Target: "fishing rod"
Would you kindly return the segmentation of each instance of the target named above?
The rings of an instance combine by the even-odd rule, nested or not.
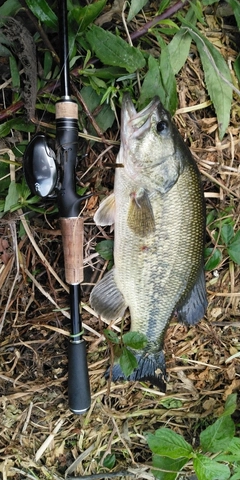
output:
[[[78,104],[70,97],[70,83],[69,60],[67,16],[66,0],[58,0],[59,24],[61,98],[56,104],[56,152],[51,148],[45,135],[39,132],[33,138],[26,149],[23,160],[24,171],[26,180],[32,193],[44,198],[56,196],[59,211],[64,255],[65,277],[70,289],[69,294],[71,321],[71,332],[68,350],[68,389],[69,409],[76,414],[82,414],[88,410],[91,401],[85,342],[83,337],[80,307],[81,296],[80,285],[83,280],[83,219],[79,214],[81,206],[81,202],[88,197],[81,197],[76,193],[75,172],[78,147]]]

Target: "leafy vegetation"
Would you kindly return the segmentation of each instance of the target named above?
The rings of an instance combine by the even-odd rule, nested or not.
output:
[[[240,231],[235,232],[234,229],[235,223],[231,213],[232,211],[232,207],[227,207],[224,211],[219,213],[215,209],[208,213],[207,220],[207,226],[209,230],[211,235],[212,241],[216,245],[212,246],[207,246],[205,250],[205,256],[207,260],[205,267],[206,270],[213,270],[217,268],[222,262],[223,256],[222,252],[226,250],[227,254],[231,261],[235,262],[236,264],[240,265]],[[221,245],[219,248],[219,244]]]
[[[106,329],[104,332],[106,338],[113,347],[113,353],[116,361],[117,359],[125,376],[128,377],[134,370],[137,366],[137,361],[132,351],[130,350],[142,350],[147,344],[147,339],[145,335],[139,332],[129,332],[122,334],[120,338],[118,336],[115,332]]]
[[[240,389],[234,362],[225,365],[226,357],[239,355],[238,325],[223,323],[222,331],[212,322],[196,327],[186,352],[186,332],[181,333],[181,326],[175,326],[168,344],[169,364],[171,355],[193,358],[195,363],[200,360],[195,376],[187,370],[187,361],[184,371],[199,392],[198,400],[176,377],[175,363],[172,371],[171,398],[159,397],[154,390],[150,393],[142,389],[116,386],[108,393],[102,377],[105,365],[109,363],[107,346],[96,343],[93,315],[86,318],[91,326],[89,360],[94,366],[90,373],[94,395],[92,412],[79,429],[79,420],[70,416],[66,404],[66,348],[58,315],[63,305],[65,292],[45,268],[46,258],[40,265],[36,253],[25,240],[15,245],[21,256],[20,276],[16,277],[19,286],[13,287],[14,271],[10,273],[10,288],[5,291],[6,276],[1,284],[2,305],[7,313],[1,357],[3,380],[7,385],[3,400],[1,447],[3,462],[0,466],[4,476],[45,479],[61,477],[67,466],[84,451],[89,452],[86,464],[79,463],[75,474],[93,473],[96,462],[108,448],[100,468],[119,469],[119,464],[131,464],[132,460],[149,465],[149,452],[144,443],[144,433],[149,428],[148,443],[153,455],[154,476],[163,480],[171,480],[180,476],[181,468],[194,469],[200,480],[237,480],[240,476],[240,468],[238,428],[231,416],[236,408],[236,395],[228,397],[223,414],[200,434],[198,446],[193,446],[173,430],[158,425],[174,419],[180,433],[195,427],[192,422],[203,413],[208,423],[210,414],[219,415],[217,410],[202,410],[206,396],[220,407],[224,393]],[[202,151],[209,154],[210,189],[220,174],[222,183],[227,172],[217,168],[225,151],[215,147],[235,144],[228,130],[230,112],[234,132],[237,128],[239,116],[240,55],[234,57],[232,47],[235,40],[227,36],[226,49],[208,24],[206,10],[213,5],[212,13],[222,8],[221,2],[213,0],[182,2],[131,0],[125,10],[126,25],[121,20],[121,12],[116,12],[118,22],[109,20],[113,1],[99,0],[80,7],[78,0],[68,0],[68,10],[71,81],[78,93],[80,135],[90,140],[89,157],[94,149],[98,155],[102,141],[109,164],[113,162],[106,149],[117,139],[116,121],[124,92],[129,91],[138,108],[143,108],[154,95],[159,95],[164,105],[173,114],[177,111],[179,98],[185,87],[190,92],[184,113],[200,106],[203,121],[198,123],[199,116],[192,117],[194,128],[189,128],[180,114],[176,118],[192,147],[205,128],[205,138]],[[55,132],[55,104],[59,97],[58,19],[57,2],[5,0],[0,5],[0,57],[7,73],[3,80],[0,119],[0,216],[11,214],[19,209],[45,214],[50,210],[31,195],[22,175],[21,160],[30,137],[39,127],[53,139]],[[236,207],[238,199],[229,191],[224,201],[208,201],[206,260],[207,277],[211,279],[212,271],[227,267],[216,288],[218,293],[231,291],[226,269],[235,266],[235,297],[225,315],[232,319],[239,312],[237,303],[240,256],[239,212]],[[34,124],[24,97],[25,82],[32,78],[36,52],[32,51],[31,71],[21,55],[25,55],[26,41],[24,36],[14,37],[4,28],[4,17],[25,18],[31,13],[31,30],[38,57],[38,71],[35,97],[33,89],[27,97],[35,113]],[[132,350],[144,348],[146,340],[136,332],[116,334],[107,328],[105,335],[126,376],[136,367]],[[58,242],[46,222],[43,228],[36,231],[47,259],[57,269],[59,254]],[[78,190],[85,193],[89,186],[100,196],[112,186],[112,174],[102,187],[101,163],[95,165],[93,158],[92,180],[88,177],[85,184],[79,181]],[[36,450],[48,435],[50,421],[53,432],[60,414],[65,423],[54,439],[55,446],[42,452],[40,462],[34,461]],[[110,237],[97,243],[96,250],[112,267],[113,257],[113,241]],[[231,18],[240,28],[239,5],[238,0],[227,0],[222,7],[231,7]],[[3,236],[0,253],[5,252],[5,264],[12,254]],[[26,281],[30,269],[41,274],[34,276],[35,283]],[[209,145],[214,147],[216,162],[212,163]],[[53,312],[49,306],[49,295],[55,300]],[[219,29],[223,29],[223,16],[219,13]],[[216,116],[214,128],[206,123]],[[213,305],[220,305],[212,290]],[[191,70],[196,86],[190,84]],[[228,163],[229,170],[237,165]],[[94,243],[89,236],[86,243]],[[207,364],[206,371],[199,367]],[[236,168],[232,175],[239,175]],[[146,6],[143,16],[140,10]],[[93,218],[90,210],[87,218]],[[19,432],[22,440],[18,445]]]
[[[154,434],[148,434],[147,438],[148,444],[153,454],[153,466],[157,468],[153,470],[155,478],[162,480],[176,480],[180,471],[189,461],[191,461],[198,480],[237,480],[240,475],[240,440],[238,436],[235,436],[235,426],[231,416],[235,412],[237,395],[232,393],[227,399],[224,411],[216,421],[201,432],[199,440],[200,444],[198,448],[194,448],[180,435],[168,428],[161,428],[156,430]]]

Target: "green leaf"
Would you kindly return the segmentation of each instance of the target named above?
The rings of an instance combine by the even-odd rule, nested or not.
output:
[[[240,29],[240,12],[239,1],[237,0],[227,0],[227,1],[230,5],[232,9],[237,23],[238,29]]]
[[[233,414],[235,411],[237,407],[237,394],[235,393],[230,395],[229,395],[226,400],[223,415],[222,413],[221,417],[225,416],[229,416]],[[240,439],[239,440],[240,442]]]
[[[233,421],[230,416],[222,416],[216,420],[213,424],[207,427],[200,435],[200,442],[201,446],[204,451],[209,452],[216,453],[227,448],[235,433],[235,426]]]
[[[185,440],[182,436],[167,428],[161,428],[157,430],[156,429],[155,434],[149,434],[147,438],[148,444],[152,452],[162,456],[166,456],[172,459],[177,459],[183,457],[188,459],[192,457],[193,450],[191,445],[187,442]]]
[[[137,361],[133,353],[125,347],[123,347],[121,356],[120,357],[119,362],[122,370],[125,376],[128,377],[134,370],[137,366]]]
[[[233,238],[233,239],[227,249],[228,254],[232,261],[233,261],[237,264],[240,265],[240,229],[235,235]]]
[[[240,478],[240,466],[236,466],[238,467],[234,468],[234,472],[232,476],[231,475],[231,480],[239,480]]]
[[[160,73],[159,64],[157,60],[151,55],[149,55],[148,64],[148,70],[143,82],[140,94],[139,103],[139,108],[145,106],[152,98],[152,92],[160,97],[162,93],[162,87]]]
[[[209,248],[205,248],[204,253],[205,258],[209,257],[205,265],[205,270],[210,271],[215,269],[220,263],[222,259],[222,254],[220,250],[216,248],[210,247]]]
[[[5,16],[13,16],[22,6],[18,0],[6,0],[0,8],[0,18],[4,17]]]
[[[145,335],[139,332],[127,332],[122,336],[122,340],[125,346],[132,347],[130,348],[137,349],[142,349],[147,346],[148,341]]]
[[[13,118],[13,119],[6,121],[4,124],[0,125],[0,138],[2,138],[6,136],[10,133],[11,129],[15,129],[19,131],[28,132],[34,132],[35,128],[33,124],[25,122],[23,118]]]
[[[20,80],[19,69],[16,60],[13,56],[10,56],[9,58],[10,72],[11,70],[12,88],[15,89],[19,89],[20,87]]]
[[[8,188],[10,184],[10,182],[9,167],[7,163],[0,161],[0,193],[1,193],[5,192]],[[6,178],[3,178],[4,177]]]
[[[233,65],[235,73],[239,82],[240,82],[240,54],[239,54],[235,61]]]
[[[36,0],[26,0],[26,2],[29,8],[36,17],[43,23],[48,27],[54,29],[55,31],[58,27],[58,20],[56,15],[46,1],[47,0],[38,0],[36,3]]]
[[[192,40],[191,35],[184,28],[180,28],[180,29],[175,35],[167,47],[169,51],[171,65],[172,65],[173,72],[175,75],[178,73],[185,63],[189,54],[191,44]],[[192,7],[192,5],[188,10],[184,20],[188,21],[192,25],[196,25],[196,16]]]
[[[114,344],[118,344],[120,343],[118,335],[113,331],[108,329],[104,329],[104,334],[107,340],[108,340],[112,343]]]
[[[207,215],[206,221],[206,225],[208,226],[213,223],[217,216],[217,211],[215,210],[211,210]]]
[[[4,212],[6,212],[10,211],[13,206],[18,202],[19,196],[17,185],[15,182],[16,181],[12,181],[9,186],[8,193],[5,200]]]
[[[220,236],[223,243],[227,246],[231,240],[233,238],[234,234],[233,226],[230,224],[224,224],[221,229],[220,232]]]
[[[147,4],[148,0],[131,0],[131,4],[129,12],[127,19],[127,20],[129,23],[146,4]]]
[[[157,35],[158,41],[161,47],[160,64],[159,66],[160,70],[162,86],[163,87],[162,94],[160,97],[160,99],[166,109],[173,115],[176,111],[178,99],[177,96],[177,86],[175,76],[172,68],[169,51],[166,45],[162,39],[159,35]]]
[[[113,467],[114,468],[116,462],[116,458],[115,454],[109,454],[104,458],[103,465],[104,467],[110,469],[110,471]]]
[[[225,450],[228,452],[232,452],[230,453],[237,455],[240,459],[240,438],[238,437],[233,437],[233,438],[229,444],[228,448]]]
[[[169,56],[172,68],[174,74],[177,74],[181,69],[185,63],[190,51],[190,47],[192,39],[189,33],[185,29],[180,29],[175,35],[171,41],[168,45]]]
[[[230,476],[230,470],[227,466],[200,454],[197,454],[193,460],[193,464],[198,480],[228,480]]]
[[[96,245],[95,249],[99,254],[100,256],[106,260],[112,260],[113,258],[113,247],[114,243],[113,240],[104,240],[102,241]]]
[[[153,455],[153,467],[164,470],[167,470],[168,472],[161,471],[155,470],[153,468],[152,472],[155,478],[161,480],[174,480],[177,478],[178,474],[181,470],[188,460],[186,458],[176,459],[172,459],[168,457],[165,457],[157,455]]]
[[[92,4],[81,7],[82,6],[72,8],[70,12],[69,13],[69,20],[73,20],[77,22],[78,26],[78,33],[81,32],[85,31],[88,26],[89,25],[96,19],[104,7],[106,3],[106,0],[100,0]]]
[[[111,109],[109,105],[105,103],[100,107],[100,111],[95,118],[95,120],[100,128],[103,132],[112,126],[115,118],[114,113]],[[100,106],[101,100],[101,96],[97,94],[91,86],[82,87],[81,94],[87,105],[90,112],[93,112],[96,108]],[[95,134],[96,134],[95,130],[89,126],[89,132]]]
[[[143,68],[145,65],[145,60],[141,52],[136,48],[129,45],[121,38],[93,24],[87,33],[86,37],[93,50],[97,56],[104,64],[108,65],[117,66],[125,68],[128,72],[132,73],[139,69]]]
[[[200,56],[204,72],[205,80],[208,92],[214,106],[218,120],[220,141],[222,139],[229,124],[232,98],[231,75],[230,71],[223,57],[215,47],[194,27],[190,25],[186,29],[190,34],[196,43]]]

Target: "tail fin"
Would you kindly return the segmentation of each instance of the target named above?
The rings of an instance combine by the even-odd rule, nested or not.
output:
[[[130,376],[126,377],[125,376],[119,364],[115,364],[112,369],[110,368],[106,371],[105,377],[109,378],[111,374],[111,379],[115,382],[119,380],[138,381],[146,381],[159,388],[160,391],[165,392],[166,390],[166,374],[165,359],[163,351],[155,353],[148,353],[150,354],[143,353],[135,354],[136,359],[138,363],[138,366]]]

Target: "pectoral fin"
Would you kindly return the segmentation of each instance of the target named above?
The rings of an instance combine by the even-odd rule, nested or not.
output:
[[[114,268],[104,276],[96,285],[93,289],[90,296],[90,302],[92,307],[97,313],[103,317],[108,320],[114,320],[119,317],[123,316],[124,312],[127,307],[126,303],[122,294],[118,288],[115,281],[114,276]]]
[[[94,220],[96,224],[97,225],[104,226],[109,225],[113,225],[115,221],[115,196],[113,192],[112,194],[105,199],[101,202],[99,207],[94,216]]]
[[[142,236],[140,237],[146,236],[155,231],[155,222],[152,207],[147,192],[142,188],[141,188],[135,192],[132,192],[130,196],[130,202],[127,220],[127,223],[130,229],[137,235]]]
[[[203,318],[208,304],[206,294],[205,277],[204,270],[203,267],[197,281],[194,286],[184,303],[180,305],[177,309],[178,316],[178,320],[179,320],[190,325],[193,325]]]

